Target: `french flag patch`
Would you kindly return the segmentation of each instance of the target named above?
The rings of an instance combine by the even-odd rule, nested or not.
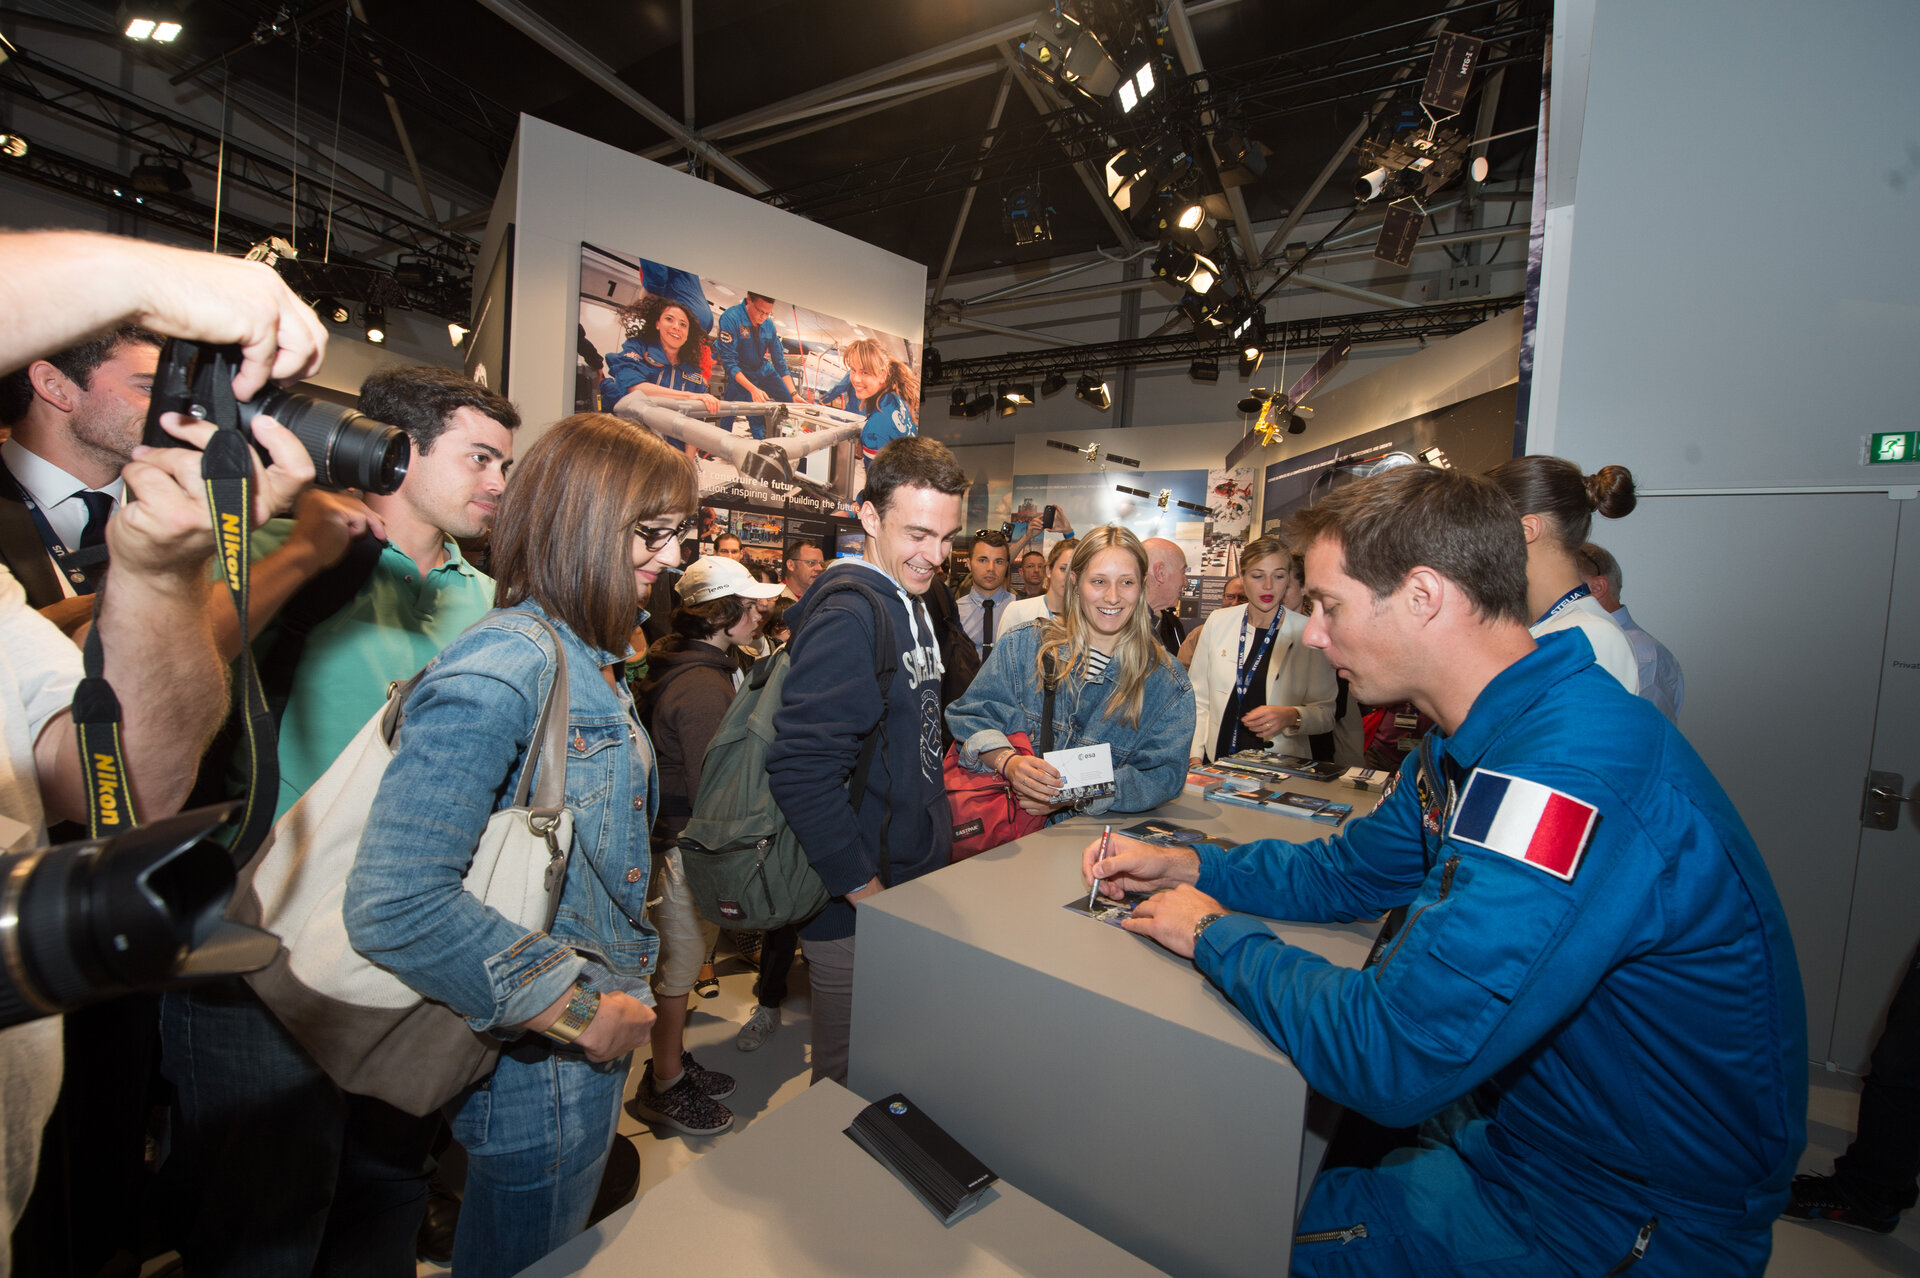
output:
[[[1522,862],[1569,882],[1573,880],[1599,814],[1594,806],[1537,782],[1477,768],[1470,775],[1449,829],[1449,838],[1479,846]]]

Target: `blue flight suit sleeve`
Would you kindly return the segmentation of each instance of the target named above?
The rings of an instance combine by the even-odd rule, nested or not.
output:
[[[600,384],[602,410],[609,411],[638,385],[653,380],[641,346],[637,341],[629,340],[617,351],[609,354],[605,359],[606,374]]]
[[[1411,901],[1407,919],[1378,962],[1362,971],[1343,968],[1279,940],[1251,917],[1224,918],[1203,934],[1194,963],[1290,1057],[1313,1088],[1386,1125],[1411,1126],[1483,1083],[1544,1039],[1577,1010],[1610,969],[1656,939],[1663,925],[1662,862],[1627,805],[1597,778],[1570,765],[1542,764],[1507,770],[1597,806],[1602,812],[1572,883],[1506,855],[1455,839],[1437,839],[1437,857]],[[1419,803],[1403,783],[1378,818],[1368,818],[1343,838],[1296,846],[1261,843],[1241,851],[1254,867],[1229,865],[1236,852],[1204,851],[1200,890],[1305,905],[1307,917],[1343,917],[1352,907],[1389,904],[1386,885],[1407,880],[1414,859],[1426,859],[1418,840],[1405,840],[1405,820],[1419,820]],[[1358,872],[1358,884],[1339,890],[1335,878]]]
[[[735,376],[740,370],[741,349],[750,331],[743,305],[736,304],[722,312],[717,328],[714,346],[719,357],[725,379],[731,385],[736,385]]]
[[[762,338],[765,344],[766,359],[774,374],[782,378],[788,378],[792,376],[787,363],[783,343],[770,316],[762,325]]]
[[[835,400],[846,397],[842,406],[851,409],[855,406],[856,402],[852,390],[851,376],[847,375],[821,396],[819,403],[827,405],[833,404]]]

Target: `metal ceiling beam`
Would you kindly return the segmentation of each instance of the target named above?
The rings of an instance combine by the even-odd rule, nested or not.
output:
[[[1047,334],[960,317],[942,316],[939,322],[954,327],[968,328],[1029,341],[1039,342],[1058,347],[1081,347],[1081,343]]]
[[[428,219],[436,225],[440,224],[432,198],[392,89],[392,84],[377,54],[371,60],[399,143],[420,197],[422,209]],[[367,20],[361,0],[350,0],[350,18],[365,24]]]
[[[873,102],[837,115],[815,117],[786,130],[758,135],[749,140],[733,143],[728,150],[736,157],[801,137],[835,128],[863,117],[902,106],[926,96],[943,91],[950,86],[943,83],[919,88],[914,92]],[[988,71],[999,69],[989,65]]]
[[[755,173],[690,130],[623,81],[609,66],[552,24],[516,0],[479,0],[479,3],[553,54],[615,99],[673,137],[684,147],[732,178],[751,194],[760,195],[771,187]]]
[[[1471,229],[1421,237],[1416,246],[1416,251],[1483,242],[1529,233],[1529,225],[1525,222],[1503,226]],[[1316,264],[1324,265],[1373,257],[1374,247],[1371,243],[1355,247],[1322,252],[1315,257]]]
[[[996,46],[1028,33],[1045,13],[1036,13],[954,40],[912,55],[718,122],[702,132],[705,137],[715,139],[729,137],[779,123],[797,109],[829,103],[897,78],[922,72],[950,60]],[[640,154],[656,160],[673,148],[654,147]],[[497,0],[481,0],[490,5]]]
[[[1168,24],[1175,48],[1188,76],[1202,76],[1205,69],[1190,22],[1187,8],[1176,0],[1167,6]],[[1253,253],[1257,242],[1243,193],[1238,187],[1227,187],[1223,192],[1242,247],[1242,256]],[[1201,124],[1207,132],[1207,145],[1213,152],[1216,172],[1218,167],[1218,151],[1213,149],[1213,128],[1215,117],[1211,111],[1202,111]],[[1203,79],[1198,86],[1203,92],[1206,86]],[[1248,264],[1257,268],[1258,262]]]
[[[1198,335],[1189,331],[1058,349],[1016,352],[989,356],[943,360],[939,384],[971,384],[1039,378],[1055,371],[1070,375],[1186,362],[1199,355],[1225,354],[1225,334]],[[1505,297],[1441,303],[1408,309],[1390,309],[1341,315],[1309,317],[1266,324],[1262,334],[1262,349],[1300,352],[1324,348],[1343,338],[1356,345],[1444,337],[1460,333],[1524,302],[1522,294]],[[1034,336],[1014,331],[1025,339]]]
[[[1288,279],[1303,286],[1356,300],[1369,302],[1384,308],[1417,309],[1421,304],[1353,285],[1304,272],[1296,272]]]
[[[880,103],[890,103],[897,99],[956,86],[997,73],[1001,69],[997,63],[985,62],[900,82],[826,101],[799,106],[767,119],[755,128],[768,128],[833,114],[838,111]]]
[[[681,18],[681,58],[683,82],[683,124],[691,131],[695,126],[694,0],[682,0],[680,12]]]
[[[1103,180],[1095,176],[1088,163],[1081,161],[1073,163],[1073,169],[1097,209],[1117,237],[1122,248],[1131,251],[1138,243],[1138,239],[1108,197]],[[1043,90],[1018,65],[1018,55],[1010,46],[1001,45],[1000,53],[1016,77],[1037,114],[1045,120],[1056,115],[1061,105],[1057,96]]]
[[[978,190],[977,180],[981,170],[975,169],[976,184],[966,189],[930,301],[929,306],[937,306],[943,293]],[[988,146],[992,134],[998,127],[1008,99],[1013,79],[1019,74],[1015,68],[1008,68],[1003,76],[987,125]]]

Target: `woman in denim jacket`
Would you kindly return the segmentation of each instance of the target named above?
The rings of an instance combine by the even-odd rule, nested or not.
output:
[[[421,993],[462,1013],[474,1029],[507,1039],[494,1074],[449,1103],[453,1133],[469,1153],[469,1172],[452,1260],[462,1278],[514,1274],[584,1228],[614,1134],[631,1051],[649,1037],[657,937],[645,921],[650,829],[658,799],[653,752],[615,668],[627,656],[638,605],[660,572],[679,562],[679,544],[697,507],[694,469],[685,457],[635,424],[605,414],[580,414],[553,425],[514,468],[492,535],[497,608],[438,654],[409,698],[394,760],[382,780],[346,890],[346,921],[351,944]],[[565,650],[570,707],[564,800],[573,816],[573,850],[551,933],[528,932],[486,906],[464,888],[463,876],[491,812],[507,806],[530,751],[541,695],[557,669],[552,637],[535,618],[551,621]]]
[[[1109,743],[1115,776],[1115,793],[1082,804],[1087,813],[1147,811],[1177,796],[1183,788],[1195,712],[1194,693],[1184,670],[1156,640],[1143,586],[1148,566],[1146,551],[1131,530],[1108,525],[1088,532],[1072,555],[1063,609],[1052,619],[1038,619],[1001,635],[971,686],[946,712],[964,767],[1003,774],[1026,812],[1059,814],[1074,805],[1060,801],[1060,773],[1042,759],[1013,750],[1006,734],[1023,730],[1036,750],[1040,749],[1044,683],[1049,663],[1056,681],[1052,748],[1058,750],[1100,742]]]

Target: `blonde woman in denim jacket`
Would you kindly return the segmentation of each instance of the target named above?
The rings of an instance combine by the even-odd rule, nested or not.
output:
[[[1179,795],[1185,782],[1188,743],[1193,731],[1196,700],[1185,670],[1155,639],[1153,613],[1145,601],[1147,554],[1135,534],[1121,526],[1104,526],[1086,533],[1072,554],[1063,606],[1053,618],[1035,620],[1003,634],[967,691],[948,708],[947,717],[964,767],[1003,773],[1024,809],[1033,814],[1062,814],[1059,772],[1040,758],[1015,752],[1006,734],[1025,731],[1035,751],[1040,748],[1046,665],[1055,672],[1054,750],[1102,742],[1109,744],[1115,777],[1115,794],[1085,803],[1088,813],[1147,811]]]
[[[654,756],[618,671],[642,600],[660,573],[675,565],[697,507],[694,470],[685,457],[635,424],[606,414],[579,414],[552,426],[516,465],[492,533],[497,608],[441,652],[409,698],[395,758],[382,781],[347,890],[346,919],[352,945],[421,992],[465,1015],[474,1029],[507,1039],[495,1072],[448,1105],[454,1134],[469,1154],[469,1171],[452,1262],[461,1278],[513,1274],[584,1229],[613,1137],[631,1052],[649,1038],[657,938],[645,919],[651,825],[658,800]],[[558,630],[566,658],[570,709],[565,798],[574,820],[574,846],[552,932],[526,932],[466,892],[461,879],[491,812],[507,805],[528,756],[540,699],[558,664],[542,616]]]

